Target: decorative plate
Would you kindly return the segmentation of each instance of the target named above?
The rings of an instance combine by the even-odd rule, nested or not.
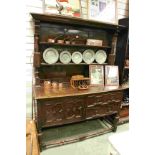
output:
[[[95,54],[93,50],[89,49],[88,49],[84,51],[83,54],[83,59],[85,63],[90,64],[94,61],[95,57]]]
[[[43,53],[43,58],[45,62],[49,64],[53,64],[57,62],[59,57],[59,55],[58,51],[54,48],[47,48]]]
[[[64,51],[60,53],[60,61],[64,64],[68,64],[71,60],[71,55],[69,51]]]
[[[82,54],[79,52],[77,51],[73,53],[72,56],[72,61],[76,64],[78,64],[82,62]]]
[[[106,61],[107,57],[107,55],[105,51],[103,50],[98,50],[95,55],[95,59],[97,63],[102,64]]]

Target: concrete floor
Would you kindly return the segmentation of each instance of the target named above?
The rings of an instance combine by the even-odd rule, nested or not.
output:
[[[92,138],[79,142],[69,144],[61,146],[48,149],[45,150],[41,152],[41,155],[111,155],[110,152],[113,155],[118,155],[117,153],[111,145],[108,140],[108,137],[116,133],[113,132],[111,132],[106,134]],[[120,125],[118,126],[116,134],[117,133],[124,132],[124,131],[128,131],[129,127],[129,123],[125,123],[127,124]]]

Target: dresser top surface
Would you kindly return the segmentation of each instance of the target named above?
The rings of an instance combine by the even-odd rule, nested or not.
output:
[[[126,88],[123,87],[121,86],[108,86],[102,87],[104,86],[93,86],[86,90],[82,90],[74,89],[70,87],[69,88],[55,89],[43,90],[45,89],[41,86],[35,86],[33,87],[34,97],[36,99],[43,99],[63,97],[72,96],[77,96],[84,95],[95,94],[105,92],[103,93],[115,91],[120,91]]]

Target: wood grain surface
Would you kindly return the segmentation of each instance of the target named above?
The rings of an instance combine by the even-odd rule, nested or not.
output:
[[[32,120],[26,120],[26,155],[40,155],[40,152],[38,142],[36,127],[35,122]]]

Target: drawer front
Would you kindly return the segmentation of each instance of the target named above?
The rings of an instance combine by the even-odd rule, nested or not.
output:
[[[102,104],[104,102],[103,99],[103,94],[96,94],[94,95],[88,95],[87,98],[87,104],[86,102],[87,106],[88,107],[94,107],[94,106]]]
[[[112,93],[108,93],[110,97],[110,100],[114,102],[118,102],[122,101],[123,93],[121,92],[114,92]]]
[[[103,116],[106,114],[107,108],[106,107],[107,105],[102,106],[98,105],[97,105],[93,107],[91,107],[86,109],[86,119],[89,119]]]
[[[112,102],[114,103],[111,102],[111,103],[101,105],[97,105],[93,107],[86,108],[86,119],[89,119],[99,117],[106,115],[109,115],[110,114],[119,112],[120,106],[120,104],[116,103]]]
[[[63,104],[62,100],[48,100],[50,101],[45,101],[42,105],[42,115],[43,119],[42,126],[49,126],[62,124],[64,121],[64,111]]]
[[[101,117],[102,116],[107,115],[121,111],[120,110],[120,108],[123,94],[121,93],[123,92],[111,92],[113,93],[109,93],[97,95],[89,95],[87,98],[86,114],[86,118],[89,119],[97,117]]]
[[[84,100],[81,96],[81,98],[75,97],[67,97],[69,98],[50,99],[52,100],[44,101],[42,104],[42,113],[41,117],[42,121],[42,125],[43,127],[59,125],[74,122],[79,121],[83,119],[84,112]]]
[[[79,121],[83,119],[84,113],[84,98],[80,97],[70,97],[65,99],[64,100],[64,116],[66,123]]]
[[[87,96],[87,107],[93,107],[97,105],[103,105],[109,103],[114,102],[119,104],[122,100],[122,96],[123,96],[122,92],[114,92],[110,93],[102,94],[104,93],[100,94],[90,95]]]

